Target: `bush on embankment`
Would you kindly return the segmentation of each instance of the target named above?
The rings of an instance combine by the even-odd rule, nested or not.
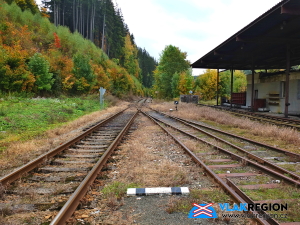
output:
[[[98,92],[99,87],[104,87],[110,92],[118,96],[121,96],[128,93],[143,95],[143,88],[139,80],[136,80],[134,75],[129,74],[128,71],[111,60],[107,56],[103,51],[94,45],[91,41],[84,38],[78,33],[71,33],[67,27],[59,26],[57,27],[39,13],[33,15],[30,10],[23,11],[13,2],[10,6],[2,0],[0,1],[0,90],[5,93],[12,92],[29,92],[41,96],[50,96],[64,94],[84,94]]]

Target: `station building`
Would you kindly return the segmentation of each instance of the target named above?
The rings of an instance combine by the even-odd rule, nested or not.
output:
[[[294,66],[300,65],[300,0],[283,0],[262,15],[205,55],[192,64],[192,68],[215,69],[220,70],[224,69],[231,70],[231,98],[230,107],[234,106],[233,79],[233,70],[247,70],[251,71],[247,78],[247,90],[243,107],[256,111],[258,108],[277,113],[283,113],[285,118],[289,115],[300,115],[300,71],[293,70]],[[272,73],[266,72],[271,70],[276,71]],[[219,88],[219,76],[217,84]],[[259,73],[256,71],[265,71]]]
[[[254,111],[270,111],[274,113],[284,113],[285,109],[286,78],[285,71],[278,71],[280,72],[268,73],[264,73],[262,72],[254,74]],[[300,71],[290,71],[289,80],[289,100],[290,104],[288,108],[288,115],[300,115]],[[246,105],[242,108],[251,108],[252,86],[252,80],[251,75],[247,75]]]

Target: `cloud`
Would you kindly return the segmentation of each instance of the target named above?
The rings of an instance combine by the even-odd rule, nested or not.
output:
[[[233,0],[210,0],[210,1],[196,0],[115,0],[123,12],[125,23],[127,23],[130,31],[135,37],[136,42],[138,46],[144,48],[153,56],[158,59],[159,55],[166,46],[171,44],[176,46],[188,54],[188,58],[192,63],[201,57],[233,35],[279,2],[279,0],[270,0],[266,1],[256,0],[249,1]]]

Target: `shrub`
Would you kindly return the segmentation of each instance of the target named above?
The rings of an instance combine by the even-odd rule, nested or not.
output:
[[[94,75],[90,64],[89,63],[89,58],[81,54],[76,54],[73,58],[74,65],[73,69],[73,73],[76,79],[76,80],[73,87],[73,91],[76,92],[83,92],[89,90],[90,90],[93,85],[94,81]]]
[[[34,56],[31,57],[29,62],[28,65],[31,72],[35,75],[36,79],[36,80],[35,84],[38,90],[51,90],[52,84],[54,83],[53,74],[49,72],[50,65],[48,61],[39,53],[35,53]]]

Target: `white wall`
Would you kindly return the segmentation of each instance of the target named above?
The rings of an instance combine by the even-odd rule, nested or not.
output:
[[[259,79],[259,74],[255,74],[254,85],[254,90],[258,90],[258,99],[266,99],[267,103],[266,105],[272,112],[279,113],[284,113],[285,107],[285,98],[281,97],[279,101],[279,106],[268,105],[269,99],[269,93],[280,93],[280,82],[285,80],[285,74],[275,75]],[[289,107],[289,114],[300,114],[300,101],[299,97],[300,91],[300,72],[291,72],[290,75],[289,99],[290,106]],[[252,75],[247,75],[247,94],[246,105],[251,107],[252,80]]]

